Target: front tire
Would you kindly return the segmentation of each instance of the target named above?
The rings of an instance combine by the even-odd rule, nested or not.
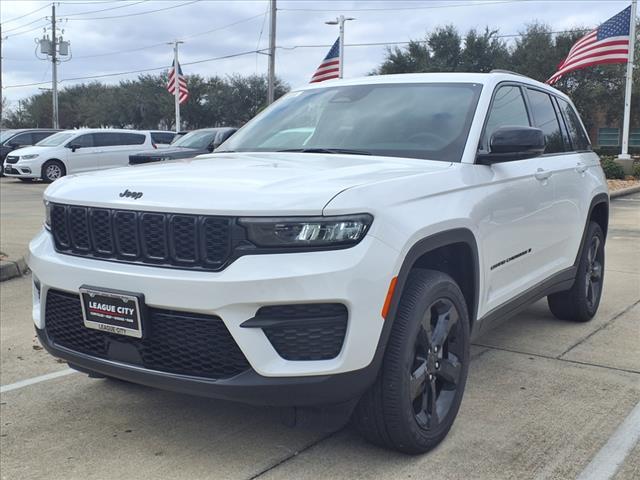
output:
[[[355,426],[364,437],[372,443],[410,454],[417,454],[429,451],[442,441],[450,429],[458,413],[466,382],[469,360],[469,320],[465,300],[458,286],[451,277],[441,272],[429,270],[414,270],[409,276],[403,292],[386,350],[381,371],[375,383],[359,402],[354,415]]]
[[[604,250],[605,241],[603,231],[596,222],[589,222],[587,233],[574,284],[571,289],[553,294],[548,296],[548,304],[552,313],[559,319],[580,322],[586,322],[592,319],[597,311],[601,298],[604,276],[605,255]]]
[[[51,183],[56,180],[62,177],[66,174],[66,170],[63,163],[57,160],[49,160],[43,164],[41,173],[41,177],[43,181],[47,183]]]

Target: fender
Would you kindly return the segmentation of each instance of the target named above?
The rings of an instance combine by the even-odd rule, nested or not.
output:
[[[395,317],[406,282],[410,272],[419,258],[425,254],[451,244],[463,243],[469,246],[472,253],[473,263],[474,286],[473,297],[470,302],[469,316],[471,320],[471,328],[477,323],[476,315],[478,310],[479,288],[479,261],[477,244],[474,234],[467,228],[458,228],[437,233],[419,240],[410,248],[405,257],[397,277],[396,285],[387,314],[372,363],[366,368],[374,370],[377,374],[382,362]]]

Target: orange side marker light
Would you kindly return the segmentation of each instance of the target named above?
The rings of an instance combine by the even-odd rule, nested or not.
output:
[[[393,297],[397,281],[397,276],[392,278],[389,287],[381,313],[383,318],[386,319],[389,312],[390,307]]]

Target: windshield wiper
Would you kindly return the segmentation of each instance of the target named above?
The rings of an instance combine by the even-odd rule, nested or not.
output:
[[[366,155],[372,155],[371,152],[359,150],[350,149],[334,148],[304,148],[300,149],[290,149],[278,150],[278,152],[289,152],[312,153],[317,153],[340,154]]]

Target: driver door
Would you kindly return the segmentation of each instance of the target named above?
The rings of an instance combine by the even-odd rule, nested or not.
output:
[[[550,274],[554,253],[552,249],[554,234],[550,218],[554,201],[551,172],[541,167],[541,159],[538,157],[478,166],[485,183],[484,199],[480,202],[481,220],[479,225],[485,286],[483,308],[485,314],[546,279]],[[531,126],[532,122],[521,87],[516,84],[501,84],[495,91],[484,132],[481,149],[487,151],[489,140],[496,129],[505,126]]]

